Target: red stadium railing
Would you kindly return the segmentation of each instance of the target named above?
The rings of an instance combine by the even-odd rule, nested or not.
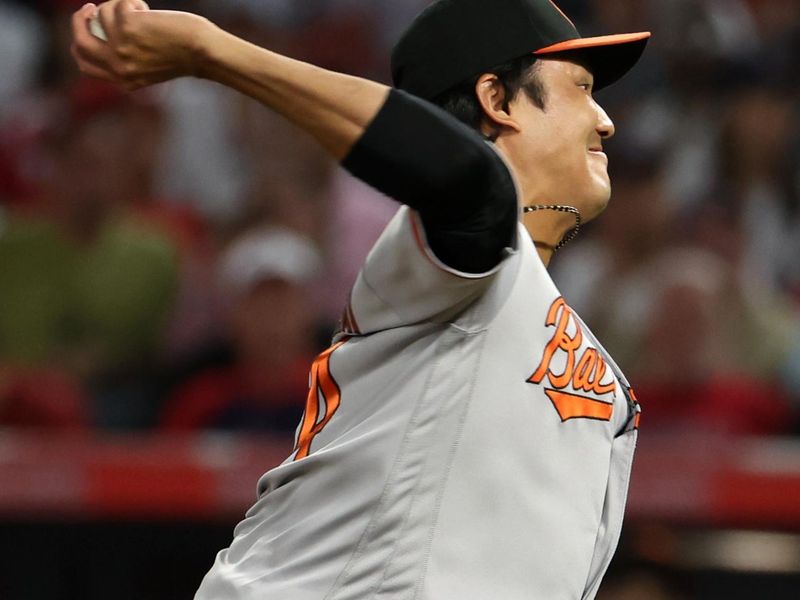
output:
[[[243,513],[256,499],[256,480],[265,470],[280,463],[291,451],[291,440],[282,438],[217,435],[178,436],[170,435],[105,435],[92,437],[7,431],[0,433],[0,519],[33,518],[196,519],[230,518]],[[800,441],[789,438],[734,438],[646,433],[641,439],[637,453],[627,511],[627,519],[718,526],[800,529]]]

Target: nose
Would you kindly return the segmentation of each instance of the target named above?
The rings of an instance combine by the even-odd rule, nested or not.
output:
[[[612,138],[615,133],[615,128],[614,123],[602,107],[595,102],[597,114],[597,119],[596,130],[602,139]]]

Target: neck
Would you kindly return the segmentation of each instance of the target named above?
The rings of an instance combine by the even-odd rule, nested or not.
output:
[[[543,243],[538,241],[534,239],[534,244],[537,252],[541,260],[545,267],[549,267],[549,263],[553,256],[555,252],[555,246]]]
[[[572,214],[550,210],[542,210],[524,214],[522,222],[532,239],[542,262],[547,267],[555,252],[556,247],[567,232],[575,226],[575,218]]]

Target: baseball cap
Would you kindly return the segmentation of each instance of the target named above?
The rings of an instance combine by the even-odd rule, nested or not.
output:
[[[223,287],[236,295],[245,293],[260,282],[269,279],[278,279],[300,285],[309,283],[321,268],[321,259],[319,253],[311,240],[287,227],[277,226],[261,227],[246,234],[234,241],[221,258],[220,281]]]
[[[622,77],[640,58],[651,32],[630,33],[582,38],[573,23],[552,0],[438,0],[420,12],[392,50],[391,69],[395,87],[429,100],[457,84],[509,60],[529,54],[545,56],[556,53],[579,51],[582,60],[594,74],[594,90],[602,89]]]

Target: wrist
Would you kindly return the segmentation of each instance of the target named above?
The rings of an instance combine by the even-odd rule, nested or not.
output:
[[[218,63],[218,55],[216,51],[220,48],[221,39],[226,33],[210,20],[203,19],[202,24],[194,29],[192,37],[189,41],[189,48],[191,60],[190,70],[192,76],[203,79],[213,79],[213,74]]]

